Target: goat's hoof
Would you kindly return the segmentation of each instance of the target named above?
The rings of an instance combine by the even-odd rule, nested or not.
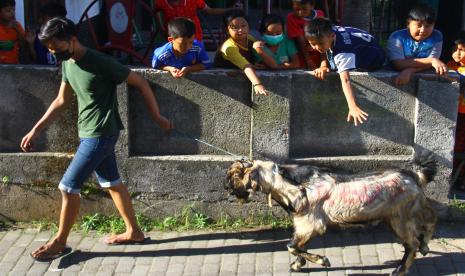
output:
[[[390,273],[390,276],[404,276],[405,274],[406,273],[402,272],[401,273],[402,267],[400,266],[398,267],[393,271]]]
[[[320,260],[322,261],[321,265],[325,267],[331,267],[331,265],[328,258],[326,256],[322,256]]]
[[[299,263],[301,262],[295,261],[291,263],[290,267],[290,271],[293,272],[299,272],[301,269],[302,265]]]
[[[424,256],[426,256],[429,252],[430,251],[429,247],[425,244],[423,245],[419,248],[419,252]]]

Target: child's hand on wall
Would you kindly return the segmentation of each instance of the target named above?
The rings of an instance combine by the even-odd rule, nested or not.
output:
[[[253,89],[255,93],[255,94],[259,95],[263,95],[267,96],[268,94],[268,92],[264,86],[265,85],[259,84],[255,84],[253,85]]]
[[[396,86],[407,84],[409,82],[412,75],[414,73],[412,69],[411,68],[407,68],[407,69],[402,70],[394,79],[393,81]]]
[[[350,122],[353,117],[354,123],[355,127],[356,126],[359,124],[363,124],[363,121],[366,121],[368,116],[368,114],[362,110],[357,106],[353,106],[355,107],[349,108],[349,112],[347,118],[347,122]]]
[[[180,70],[174,67],[169,67],[168,70],[174,78],[178,78],[178,73]]]
[[[431,64],[434,69],[435,69],[437,74],[442,75],[446,74],[448,71],[448,69],[446,65],[440,60],[436,58],[433,58]]]
[[[312,71],[311,70],[311,74],[315,76],[317,78],[321,80],[323,80],[325,79],[325,75],[330,72],[330,69],[327,67],[321,67],[316,69]]]
[[[180,70],[178,70],[177,74],[177,78],[181,78],[185,76],[189,73],[189,69],[188,67],[184,67]]]

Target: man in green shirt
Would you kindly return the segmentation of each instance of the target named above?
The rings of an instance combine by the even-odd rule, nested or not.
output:
[[[70,102],[74,92],[78,103],[78,125],[80,144],[73,159],[59,184],[59,188],[62,194],[62,206],[58,232],[55,237],[47,243],[30,254],[37,261],[50,261],[64,254],[66,250],[66,243],[71,229],[78,216],[80,203],[79,193],[84,182],[94,170],[101,186],[108,189],[113,200],[126,225],[126,233],[105,238],[105,242],[109,244],[119,244],[139,242],[144,241],[144,235],[137,224],[134,211],[127,188],[122,183],[117,170],[114,147],[117,141],[119,132],[123,127],[117,108],[116,86],[123,82],[133,86],[139,90],[144,99],[154,121],[162,128],[167,131],[171,129],[171,122],[160,114],[158,105],[151,88],[146,80],[108,56],[83,46],[76,37],[76,28],[72,21],[62,18],[53,18],[46,23],[39,34],[39,40],[54,54],[58,61],[62,61],[62,69],[63,75],[61,85],[57,96],[43,116],[26,136],[21,140],[21,148],[27,152],[33,148],[33,143],[36,138]]]

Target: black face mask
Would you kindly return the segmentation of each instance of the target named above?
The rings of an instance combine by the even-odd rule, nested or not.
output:
[[[70,50],[64,50],[66,51],[59,52],[55,52],[54,55],[58,63],[59,62],[60,62],[68,60],[72,57],[72,54],[68,51]]]

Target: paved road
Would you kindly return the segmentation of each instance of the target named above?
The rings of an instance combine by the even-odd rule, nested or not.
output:
[[[403,248],[394,242],[390,234],[380,227],[367,230],[331,230],[323,237],[319,237],[311,242],[310,251],[327,256],[332,264],[331,268],[324,268],[314,264],[306,265],[300,273],[289,273],[290,256],[285,246],[292,232],[280,230],[245,230],[241,232],[150,232],[151,241],[143,245],[108,246],[101,243],[101,236],[91,234],[87,235],[75,232],[70,236],[69,245],[75,250],[69,255],[49,263],[37,263],[28,255],[31,251],[48,240],[51,236],[51,232],[38,232],[32,229],[15,230],[0,232],[0,275],[167,275],[171,276],[182,275],[237,275],[243,276],[252,275],[353,275],[385,275],[391,272],[397,260],[401,259]],[[419,256],[409,275],[465,275],[465,224],[459,225],[440,224],[436,232],[435,239],[429,243],[431,253],[424,257]]]

